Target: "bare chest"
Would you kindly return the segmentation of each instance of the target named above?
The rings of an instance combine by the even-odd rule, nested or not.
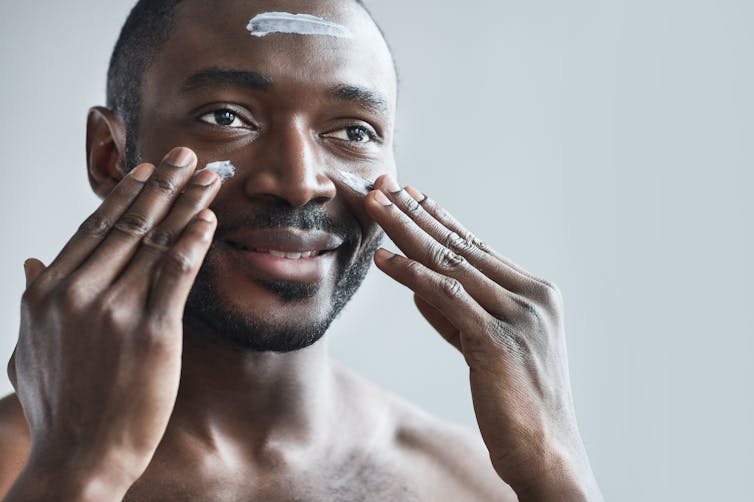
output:
[[[255,501],[274,502],[337,502],[370,501],[415,502],[423,499],[418,485],[404,475],[386,466],[365,464],[360,466],[342,466],[336,467],[325,465],[318,469],[295,473],[254,475],[240,472],[219,472],[212,475],[184,475],[180,472],[149,472],[130,488],[123,502],[173,501],[178,502],[210,501],[217,502]]]

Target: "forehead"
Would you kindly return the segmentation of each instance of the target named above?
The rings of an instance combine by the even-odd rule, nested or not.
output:
[[[395,106],[397,85],[391,56],[382,35],[367,13],[354,0],[329,0],[302,2],[298,0],[272,0],[260,1],[238,0],[210,1],[188,0],[181,3],[177,10],[170,36],[155,56],[145,77],[143,91],[155,97],[181,85],[184,79],[207,68],[218,68],[256,72],[265,75],[280,89],[323,89],[345,84],[374,90],[384,95],[392,110]],[[275,33],[262,37],[252,36],[246,28],[251,18],[267,12],[282,12],[313,15],[344,26],[351,32],[353,38],[339,38],[327,36]]]

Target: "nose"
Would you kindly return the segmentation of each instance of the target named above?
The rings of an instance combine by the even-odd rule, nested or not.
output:
[[[286,123],[262,133],[262,137],[258,138],[255,143],[256,154],[248,170],[248,174],[244,184],[245,193],[250,196],[273,196],[284,200],[292,207],[299,208],[313,201],[320,203],[326,202],[335,196],[336,188],[331,179],[327,176],[323,156],[317,146],[317,141],[303,120],[291,120]]]

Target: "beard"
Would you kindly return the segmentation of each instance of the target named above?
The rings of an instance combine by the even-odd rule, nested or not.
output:
[[[249,314],[242,308],[223,297],[216,281],[220,277],[217,256],[217,244],[212,245],[198,274],[187,301],[184,318],[197,320],[209,328],[211,342],[230,345],[242,351],[284,353],[304,349],[320,340],[362,284],[370,268],[373,254],[381,245],[384,233],[380,231],[372,232],[364,242],[358,238],[362,231],[354,221],[350,226],[335,222],[328,217],[320,205],[309,205],[296,209],[283,205],[282,200],[280,205],[267,206],[256,214],[230,224],[219,224],[216,234],[216,241],[223,235],[240,227],[251,228],[288,227],[306,230],[319,229],[344,237],[344,244],[336,252],[351,251],[353,257],[347,267],[340,266],[330,295],[326,300],[322,300],[317,319],[307,322],[292,316],[283,321],[273,321]],[[257,279],[254,283],[276,296],[283,304],[291,304],[312,298],[320,293],[321,285]]]

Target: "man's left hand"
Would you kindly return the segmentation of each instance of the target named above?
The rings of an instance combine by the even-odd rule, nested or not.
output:
[[[416,305],[425,318],[445,339],[462,353],[469,367],[472,397],[479,428],[496,472],[512,487],[521,501],[560,500],[567,501],[602,500],[579,433],[572,399],[566,350],[562,297],[556,286],[526,272],[478,240],[434,201],[410,187],[403,190],[391,176],[379,178],[366,203],[368,212],[406,256],[395,255],[381,248],[375,255],[376,265],[391,277],[413,291]]]

